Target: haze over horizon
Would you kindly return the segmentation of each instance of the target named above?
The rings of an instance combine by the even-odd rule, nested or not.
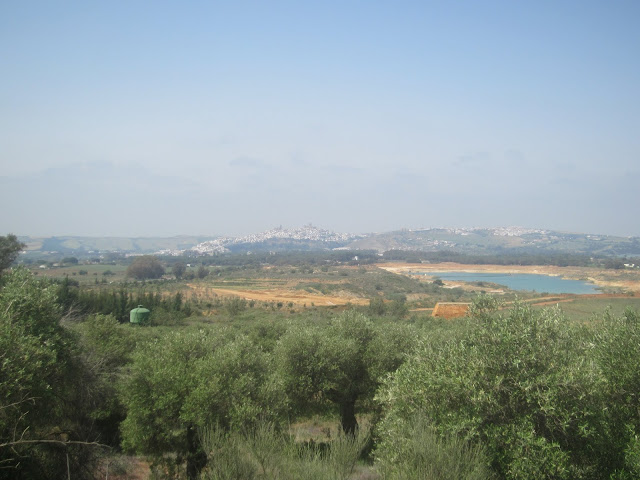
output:
[[[509,229],[522,230],[526,233],[538,231],[545,232],[556,232],[561,234],[605,236],[627,238],[640,238],[632,235],[616,235],[600,232],[586,232],[548,229],[512,225],[508,226],[463,226],[459,225],[409,226],[399,227],[392,230],[368,231],[353,231],[339,230],[309,223],[305,225],[276,225],[260,231],[255,231],[239,234],[229,234],[221,232],[212,235],[205,232],[195,233],[180,233],[169,235],[87,235],[67,234],[39,235],[17,234],[18,237],[28,237],[33,239],[44,238],[94,238],[98,239],[109,238],[139,239],[150,238],[206,237],[211,238],[233,238],[237,239],[253,237],[257,235],[270,234],[276,230],[281,229],[287,232],[296,232],[305,227],[310,226],[321,231],[338,234],[352,235],[363,238],[372,235],[382,235],[394,232],[409,231],[417,232],[431,230],[469,231],[476,230],[495,230],[499,231]]]
[[[95,2],[4,2],[0,7],[0,195],[0,234],[106,236],[243,235],[279,226],[294,227],[310,223],[334,231],[359,233],[434,226],[511,226],[640,237],[640,224],[633,219],[640,203],[640,3],[632,1],[506,2],[297,2]]]

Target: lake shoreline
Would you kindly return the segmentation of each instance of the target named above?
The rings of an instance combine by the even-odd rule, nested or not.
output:
[[[480,265],[462,264],[450,262],[414,264],[395,262],[377,264],[376,266],[389,272],[406,275],[412,275],[412,272],[421,276],[433,274],[435,276],[437,272],[493,273],[498,274],[533,274],[553,276],[558,276],[564,279],[590,282],[604,291],[619,290],[621,295],[634,294],[640,295],[640,270],[609,270],[586,267],[566,267],[539,265]],[[603,295],[598,293],[588,295]]]

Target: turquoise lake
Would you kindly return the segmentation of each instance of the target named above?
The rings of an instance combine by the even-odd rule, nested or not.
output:
[[[601,293],[594,284],[585,281],[564,279],[560,277],[551,276],[539,274],[511,274],[489,273],[449,272],[430,272],[425,275],[437,277],[445,281],[481,282],[479,281],[489,282],[505,286],[512,290],[517,290],[541,292],[545,292],[555,294],[565,293],[570,294],[594,294]]]

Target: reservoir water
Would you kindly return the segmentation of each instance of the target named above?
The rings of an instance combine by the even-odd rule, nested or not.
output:
[[[546,292],[554,294],[566,293],[571,294],[594,294],[601,293],[594,284],[585,281],[564,279],[560,277],[537,274],[513,274],[491,273],[447,272],[430,272],[424,274],[436,277],[446,281],[480,282],[480,281],[493,283],[505,286],[512,290],[518,290],[542,292]]]

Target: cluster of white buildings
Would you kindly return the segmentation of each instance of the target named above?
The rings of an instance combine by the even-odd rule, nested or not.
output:
[[[279,227],[260,233],[247,235],[240,237],[223,237],[201,243],[187,250],[194,253],[203,255],[208,254],[219,254],[229,252],[229,246],[243,244],[260,243],[275,239],[292,240],[296,240],[338,243],[345,243],[359,237],[353,234],[338,233],[327,230],[317,228],[310,224],[305,226],[293,229],[286,229]],[[165,255],[182,255],[186,250],[176,251],[163,250],[161,253]]]
[[[310,224],[305,226],[294,229],[285,229],[278,227],[264,232],[231,239],[233,244],[252,243],[260,243],[268,240],[277,239],[284,239],[301,240],[325,242],[347,242],[356,238],[357,235],[345,233],[338,233],[323,229],[320,229]]]
[[[491,231],[493,235],[498,236],[508,236],[519,237],[523,235],[532,234],[538,234],[545,235],[549,233],[548,231],[539,229],[531,229],[520,227],[500,227],[498,228],[492,228],[487,230]]]
[[[509,227],[498,227],[494,228],[474,227],[467,227],[453,228],[449,227],[433,228],[425,228],[414,230],[408,230],[411,231],[427,231],[440,230],[455,235],[468,236],[469,234],[481,231],[487,231],[496,236],[520,236],[528,234],[538,234],[545,235],[549,233],[549,231],[540,229],[533,229],[515,226],[511,226]]]

